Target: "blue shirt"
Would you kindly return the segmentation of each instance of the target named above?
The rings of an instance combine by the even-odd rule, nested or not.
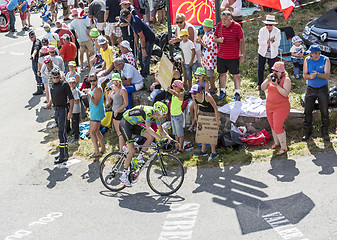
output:
[[[151,44],[154,43],[155,39],[155,34],[151,28],[143,21],[137,16],[132,16],[131,20],[130,25],[133,30],[138,36],[139,37],[138,33],[142,31],[145,37],[145,41]]]
[[[11,10],[10,11],[15,9],[16,5],[18,5],[18,0],[10,0],[10,1],[7,6],[7,10]]]
[[[96,107],[92,102],[90,98],[89,99],[90,118],[90,120],[95,121],[101,121],[105,116],[105,109],[103,99],[103,95],[105,94],[102,94],[101,98],[100,98],[98,103]],[[91,90],[91,92],[90,92],[93,98],[94,98],[94,93],[97,88],[100,88],[102,91],[102,89],[98,84],[98,86]]]
[[[313,73],[313,71],[315,71],[319,73],[324,73],[325,65],[327,58],[328,57],[324,56],[321,55],[319,59],[316,61],[310,58],[310,56],[306,57],[308,73],[309,74]],[[307,81],[307,85],[314,88],[318,88],[328,85],[328,79],[323,79],[317,76],[313,79],[308,79]]]
[[[22,7],[21,9],[22,11],[26,11],[27,9],[27,1]],[[20,5],[26,0],[18,0],[18,5]]]
[[[84,42],[90,40],[90,39],[87,33],[87,29],[90,25],[88,20],[87,22],[87,19],[75,19],[71,22],[70,27],[70,29],[75,31],[78,36],[78,42]]]
[[[106,0],[106,10],[110,11],[107,19],[107,23],[108,22],[112,23],[117,22],[116,17],[119,16],[120,16],[120,12],[121,8],[119,4],[120,4],[120,1],[118,0]]]

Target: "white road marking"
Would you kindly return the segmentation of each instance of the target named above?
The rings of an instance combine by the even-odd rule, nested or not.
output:
[[[56,167],[62,169],[60,168],[65,168],[74,164],[81,162],[82,161],[77,159],[73,159],[59,164],[57,165],[56,166]]]
[[[24,55],[24,53],[10,52],[9,54],[11,55],[20,56]]]
[[[19,41],[21,42],[17,42],[10,44],[6,45],[2,47],[0,47],[0,49],[4,49],[18,45],[19,45],[26,42],[30,42],[30,39],[25,39],[27,40]],[[39,35],[38,39],[41,39],[44,35],[40,36]],[[26,37],[28,38],[28,36]]]

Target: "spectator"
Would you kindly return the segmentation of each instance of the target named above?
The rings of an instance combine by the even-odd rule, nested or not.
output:
[[[55,46],[58,50],[60,46],[61,46],[58,34],[53,32],[51,32],[51,28],[50,25],[46,24],[43,27],[46,32],[46,35],[44,37],[48,39],[49,44]]]
[[[282,62],[275,62],[272,68],[273,73],[268,75],[268,76],[262,84],[260,89],[264,90],[268,89],[268,93],[266,101],[266,106],[267,118],[272,130],[272,134],[274,142],[270,149],[275,149],[280,148],[276,155],[280,155],[286,153],[288,150],[286,140],[286,133],[283,128],[284,122],[289,114],[290,110],[289,94],[291,89],[291,82],[285,70],[284,63]]]
[[[112,74],[114,73],[113,71],[114,67],[113,60],[113,50],[111,46],[109,46],[106,38],[102,36],[101,36],[97,38],[97,41],[100,47],[100,53],[102,57],[103,61],[104,60],[102,68],[97,72],[97,75],[99,83],[100,84],[104,83],[107,79],[111,79]]]
[[[74,78],[76,82],[76,87],[79,87],[79,83],[81,79],[81,77],[79,73],[77,72],[76,63],[75,61],[70,61],[69,64],[69,71],[66,75],[66,81],[68,81],[72,78]]]
[[[77,87],[76,86],[76,79],[74,78],[70,78],[68,82],[70,86],[74,99],[73,115],[71,123],[72,125],[73,138],[70,139],[69,143],[73,143],[78,141],[79,140],[79,136],[80,130],[79,132],[80,114],[81,110],[80,97],[80,93]]]
[[[122,33],[122,38],[123,40],[127,40],[130,44],[130,45],[133,50],[132,52],[135,54],[136,53],[135,50],[136,50],[134,45],[135,45],[134,39],[134,35],[132,30],[130,26],[125,20],[121,19],[120,20],[120,26]],[[134,6],[132,6],[129,0],[121,0],[120,5],[122,9],[128,9],[133,15],[137,15],[137,11],[135,10]]]
[[[22,22],[22,31],[28,31],[29,29],[28,25],[27,24],[27,1],[25,0],[18,0],[19,7],[22,7],[19,10],[21,22]]]
[[[183,61],[185,69],[186,69],[186,78],[188,82],[189,88],[193,87],[192,86],[192,73],[193,71],[193,75],[198,67],[198,64],[196,56],[195,46],[193,42],[192,41],[188,39],[188,32],[185,28],[180,31],[179,37],[180,36],[182,40],[180,43],[180,47]]]
[[[205,19],[203,23],[203,28],[205,33],[202,39],[202,41],[200,37],[198,37],[195,42],[200,44],[204,47],[202,53],[203,65],[205,69],[206,76],[210,79],[210,92],[212,95],[216,93],[215,80],[214,70],[216,69],[217,63],[217,58],[216,60],[217,52],[217,45],[214,41],[213,20],[209,19]]]
[[[67,0],[60,0],[61,4],[62,4],[63,16],[63,21],[68,21],[70,20],[69,16],[70,12],[68,8],[68,5]]]
[[[94,54],[91,58],[91,65],[94,66],[99,64],[103,62],[104,61],[100,53],[100,48],[97,39],[100,35],[100,34],[97,28],[92,28],[90,31],[90,35],[94,44]]]
[[[115,19],[119,17],[121,8],[120,5],[120,1],[118,0],[106,0],[106,8],[104,17],[105,29],[105,34],[110,40],[112,46],[113,46],[121,42],[122,32],[119,26],[119,23],[117,19]],[[115,41],[115,36],[113,35],[116,35],[117,41]]]
[[[94,54],[94,50],[92,42],[89,37],[89,28],[90,24],[89,23],[86,19],[82,19],[78,17],[78,13],[77,9],[73,9],[72,11],[72,15],[74,18],[70,25],[70,29],[75,31],[77,40],[78,40],[80,48],[80,66],[82,71],[84,68],[83,61],[84,63],[84,54],[88,49],[87,56],[87,60],[88,66],[91,70],[90,56]]]
[[[51,8],[52,0],[47,0],[46,4],[43,9],[41,16],[42,20],[42,25],[45,25],[43,24],[48,23],[50,27],[52,24],[52,14],[51,10],[52,10]]]
[[[6,7],[8,11],[9,17],[9,31],[12,32],[16,32],[15,25],[16,18],[15,17],[15,10],[16,8],[19,9],[21,8],[21,4],[19,7],[18,2],[18,0],[10,0]],[[25,2],[23,2],[22,4],[23,6]]]
[[[198,85],[193,85],[190,92],[192,96],[194,102],[195,122],[198,118],[198,115],[205,115],[205,112],[207,115],[211,115],[215,116],[218,127],[221,124],[218,111],[218,108],[212,96],[208,93],[202,91],[202,87]],[[207,156],[206,148],[206,144],[202,142],[202,148],[200,152],[193,155],[198,156]],[[215,145],[211,145],[211,150],[212,152],[208,159],[209,162],[218,156],[215,149]]]
[[[52,22],[53,24],[57,21],[58,7],[58,0],[52,0],[51,9],[52,18]]]
[[[96,151],[88,156],[92,158],[100,157],[106,150],[105,145],[102,133],[100,131],[101,120],[105,117],[105,111],[103,99],[103,91],[100,85],[98,85],[97,77],[95,73],[89,74],[89,79],[91,86],[91,90],[87,89],[82,90],[89,96],[90,123],[89,130],[92,142]],[[101,147],[101,150],[99,150],[98,141]]]
[[[67,132],[67,126],[66,122],[70,120],[72,117],[73,108],[74,104],[74,98],[68,83],[61,80],[61,72],[57,69],[53,69],[51,72],[51,77],[52,75],[53,82],[50,89],[52,102],[55,108],[55,113],[54,118],[57,123],[58,127],[59,147],[60,151],[59,155],[53,163],[58,164],[68,160],[68,155]],[[69,110],[67,105],[68,99],[70,104]]]
[[[165,0],[153,0],[154,14],[153,19],[153,23],[157,23],[158,25],[163,24],[165,24],[166,10],[165,12],[166,2]],[[157,21],[156,20],[156,14],[158,14],[158,18]]]
[[[39,77],[41,77],[44,88],[46,95],[46,103],[49,103],[50,99],[49,87],[48,82],[48,78],[47,78],[41,74],[42,68],[45,63],[44,62],[44,57],[48,55],[49,55],[49,51],[47,46],[43,46],[40,50],[39,54],[38,65],[38,72],[37,72]]]
[[[33,44],[32,45],[30,59],[32,62],[32,69],[34,73],[36,82],[37,84],[37,91],[32,94],[34,95],[39,95],[43,94],[43,87],[42,80],[38,73],[38,64],[39,52],[42,46],[41,41],[38,39],[37,38],[34,31],[32,29],[29,33],[29,37]]]
[[[305,59],[303,69],[303,78],[307,80],[307,88],[305,96],[304,117],[304,135],[301,140],[305,141],[308,140],[312,133],[312,114],[315,105],[315,101],[318,100],[318,103],[321,114],[322,128],[321,126],[322,138],[326,141],[330,141],[329,132],[329,115],[328,106],[329,100],[328,87],[328,83],[330,75],[330,69],[331,67],[329,58],[325,56],[321,55],[321,51],[319,45],[311,45],[308,51],[307,51],[310,55]]]
[[[194,26],[186,21],[186,18],[184,14],[180,13],[181,14],[177,14],[176,19],[176,23],[177,25],[175,33],[175,38],[172,38],[169,43],[172,44],[176,43],[174,42],[179,42],[182,40],[178,37],[180,36],[180,32],[182,29],[186,29],[188,32],[188,39],[194,42],[195,46],[196,56],[199,66],[201,66],[201,46],[200,44],[195,42],[195,41],[197,38],[197,32]]]
[[[67,0],[68,9],[68,13],[69,12],[73,9],[75,4],[75,0]]]
[[[42,45],[42,46],[46,46],[48,49],[49,43],[49,42],[47,38],[45,37],[43,37],[41,41]]]
[[[280,43],[281,37],[281,33],[278,28],[274,26],[278,22],[275,22],[275,16],[271,15],[267,15],[265,21],[262,21],[265,23],[265,27],[262,27],[259,32],[258,40],[259,46],[258,51],[259,55],[258,60],[258,81],[257,85],[256,90],[261,90],[261,85],[263,81],[264,77],[265,64],[268,59],[269,70],[270,74],[272,71],[272,67],[276,61],[276,58],[278,54],[278,50]]]
[[[122,81],[119,73],[114,73],[111,78],[111,82],[109,82],[107,86],[106,97],[108,104],[106,105],[111,106],[112,104],[112,119],[114,127],[115,130],[119,139],[119,151],[123,153],[123,147],[125,143],[120,131],[119,127],[120,121],[122,118],[127,106],[128,106],[128,96],[127,92],[122,83]]]
[[[242,27],[242,22],[243,20],[241,12],[242,5],[242,1],[240,0],[223,0],[220,7],[220,12],[222,12],[228,9],[232,14],[232,17],[234,21],[240,23]]]
[[[120,43],[120,50],[122,54],[121,56],[126,62],[130,64],[134,67],[136,67],[135,63],[135,58],[132,52],[132,50],[128,41],[125,40]]]
[[[27,17],[28,27],[32,27],[30,19],[30,7],[34,5],[35,5],[35,1],[33,0],[27,0]]]
[[[64,34],[68,34],[70,38],[71,42],[75,43],[75,38],[71,31],[70,30],[67,26],[67,25],[63,23],[63,24],[59,21],[57,21],[56,24],[57,30],[54,32],[58,34],[60,41],[60,45],[62,46],[64,45],[64,41],[62,37]]]
[[[121,12],[121,19],[125,19],[130,25],[133,30],[134,34],[134,37],[137,48],[137,50],[139,58],[141,70],[140,72],[143,77],[147,77],[150,73],[150,62],[154,43],[155,39],[155,35],[152,29],[144,22],[137,16],[133,16],[131,12],[127,9],[122,9]],[[138,41],[140,42],[140,47],[138,42]]]
[[[94,20],[95,17],[97,21],[96,24],[96,28],[102,33],[104,29],[104,17],[106,8],[106,4],[105,0],[89,0],[89,8],[88,17],[93,20]]]
[[[138,91],[142,89],[144,85],[143,78],[136,68],[134,68],[131,64],[125,63],[123,59],[121,58],[116,58],[113,63],[114,63],[115,68],[119,71],[121,71],[121,77],[123,85],[126,89],[128,94],[128,105],[127,109],[131,109],[133,105],[132,104],[132,92]]]
[[[170,86],[166,91],[172,94],[172,99],[170,108],[171,122],[172,130],[172,134],[175,135],[175,140],[179,143],[179,147],[177,148],[175,152],[176,154],[183,153],[184,147],[184,115],[181,108],[184,98],[184,86],[182,81],[180,80],[175,80],[172,85],[172,90]]]
[[[233,101],[239,101],[241,97],[240,94],[240,89],[241,79],[239,73],[239,69],[240,63],[244,62],[245,45],[244,38],[244,34],[242,29],[240,25],[232,20],[231,12],[227,11],[223,11],[221,14],[221,22],[218,23],[214,35],[214,42],[219,43],[218,53],[217,60],[217,70],[220,75],[220,94],[218,98],[219,100],[223,99],[226,95],[226,76],[227,70],[233,75],[235,90]]]
[[[64,34],[61,38],[64,42],[64,43],[60,51],[60,55],[62,58],[64,63],[65,73],[69,73],[69,69],[68,65],[70,61],[74,61],[76,57],[77,53],[77,49],[75,43],[74,43],[70,41],[70,37],[68,34]]]
[[[293,65],[293,70],[297,80],[301,80],[300,75],[300,71],[303,71],[303,64],[304,48],[302,44],[302,39],[298,36],[294,36],[292,39],[293,46],[292,46],[290,50],[291,54],[291,58]]]
[[[48,51],[49,49],[49,54],[54,64],[58,66],[62,72],[63,74],[65,70],[64,63],[62,57],[54,55],[56,54],[56,47],[52,45],[50,45]]]

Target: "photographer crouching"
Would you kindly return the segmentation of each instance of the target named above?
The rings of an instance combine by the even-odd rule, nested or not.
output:
[[[283,128],[284,122],[290,112],[290,104],[288,96],[290,92],[291,88],[291,82],[287,72],[285,71],[284,62],[275,62],[272,68],[273,73],[269,74],[261,86],[261,89],[264,90],[268,89],[268,93],[266,101],[266,106],[267,118],[272,130],[272,132],[274,143],[269,149],[275,149],[280,148],[276,155],[280,155],[285,153],[288,151],[286,141],[286,133]]]

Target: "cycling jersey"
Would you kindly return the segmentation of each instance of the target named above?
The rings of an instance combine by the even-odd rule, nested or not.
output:
[[[128,110],[123,114],[123,118],[132,125],[137,125],[141,123],[151,122],[151,120],[157,121],[156,122],[156,124],[159,125],[162,123],[159,120],[152,117],[153,113],[153,107],[149,106],[146,106],[140,105]]]

